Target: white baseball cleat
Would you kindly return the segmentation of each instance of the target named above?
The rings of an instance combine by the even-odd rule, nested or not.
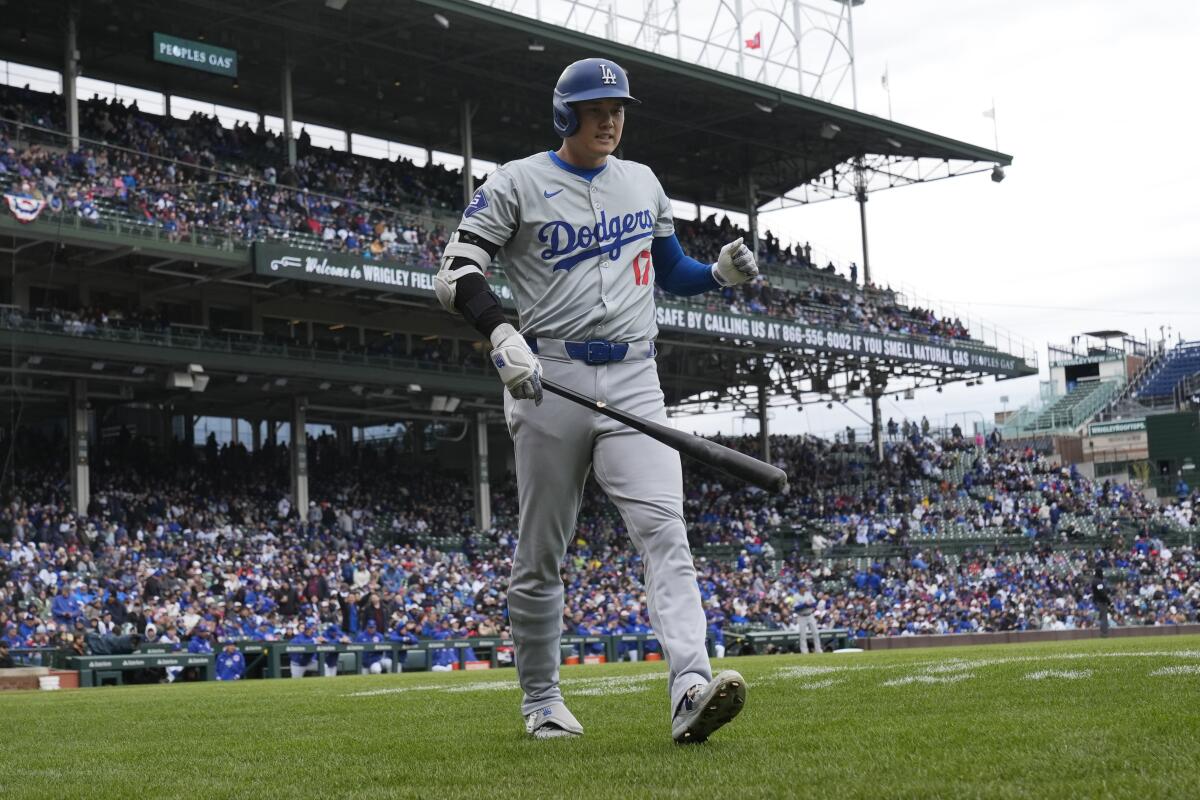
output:
[[[672,735],[675,742],[682,744],[702,743],[719,728],[733,719],[744,708],[746,697],[746,684],[739,672],[732,670],[722,672],[706,685],[698,684],[688,691],[676,712],[672,726]]]
[[[561,701],[527,715],[525,719],[527,733],[534,738],[543,739],[583,736],[583,727]]]

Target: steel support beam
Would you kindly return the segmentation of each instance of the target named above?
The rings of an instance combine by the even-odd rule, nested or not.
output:
[[[86,515],[90,499],[89,433],[87,399],[87,382],[83,380],[76,380],[71,383],[68,398],[68,434],[71,505],[77,515]]]
[[[475,420],[475,427],[476,439],[474,451],[475,471],[474,492],[475,490],[476,522],[479,530],[485,531],[491,528],[492,520],[490,501],[490,489],[488,437],[488,414],[484,412],[477,412]]]
[[[463,186],[463,207],[468,206],[475,192],[472,168],[473,156],[472,121],[477,105],[469,99],[463,99],[461,107],[460,133],[463,162],[462,174]]]
[[[771,463],[770,433],[769,428],[768,387],[764,384],[759,384],[757,395],[758,404],[759,432],[761,458],[764,462]]]
[[[80,144],[79,123],[79,114],[77,94],[77,78],[79,73],[77,35],[79,8],[77,3],[71,2],[68,7],[66,24],[63,74],[62,80],[66,119],[71,152],[77,152]]]
[[[294,135],[294,117],[292,76],[293,64],[290,58],[286,58],[282,67],[281,80],[281,99],[283,126],[283,133],[287,149],[287,158],[289,166],[294,167],[297,159],[296,142]]]
[[[306,518],[309,498],[307,463],[307,439],[306,434],[307,398],[303,396],[293,397],[292,411],[290,419],[290,481],[293,506],[302,520]]]

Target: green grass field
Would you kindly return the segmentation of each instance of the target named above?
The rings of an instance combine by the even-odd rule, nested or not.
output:
[[[0,797],[191,797],[422,798],[849,797],[1200,797],[1200,637],[1158,637],[1038,645],[728,659],[748,680],[749,698],[743,714],[704,745],[681,748],[670,741],[662,663],[564,667],[564,692],[587,734],[579,740],[531,741],[524,738],[513,671],[400,675],[131,687],[0,695]]]

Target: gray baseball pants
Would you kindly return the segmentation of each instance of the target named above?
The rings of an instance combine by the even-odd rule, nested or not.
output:
[[[799,615],[800,639],[800,649],[801,653],[809,653],[807,641],[810,634],[813,642],[813,651],[816,653],[823,653],[820,638],[819,629],[813,614]]]
[[[617,507],[643,560],[650,621],[668,662],[671,713],[692,686],[710,681],[712,676],[705,644],[706,624],[683,517],[681,464],[678,452],[601,414],[547,392],[542,405],[515,400],[505,391],[505,416],[514,442],[519,501],[519,536],[507,594],[518,676],[524,694],[522,714],[532,713],[562,699],[559,683],[560,646],[565,601],[560,566],[575,528],[585,481],[592,468],[601,487]],[[538,339],[538,355],[545,377],[586,395],[660,423],[668,423],[650,343],[632,343],[626,360],[595,366],[567,358],[561,341]]]

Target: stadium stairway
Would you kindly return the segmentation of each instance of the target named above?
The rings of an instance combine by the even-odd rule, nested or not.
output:
[[[1092,381],[1081,383],[1073,390],[1040,409],[1026,408],[1019,411],[1005,428],[1005,438],[1013,438],[1040,432],[1060,431],[1064,432],[1076,430],[1086,423],[1099,411],[1107,406],[1112,398],[1119,393],[1124,384],[1122,380],[1107,381]]]
[[[1095,417],[1095,421],[1107,421],[1115,419],[1133,418],[1153,413],[1153,409],[1142,404],[1136,399],[1136,395],[1145,382],[1165,358],[1165,354],[1160,352],[1152,354],[1129,379],[1122,390],[1113,397]]]

